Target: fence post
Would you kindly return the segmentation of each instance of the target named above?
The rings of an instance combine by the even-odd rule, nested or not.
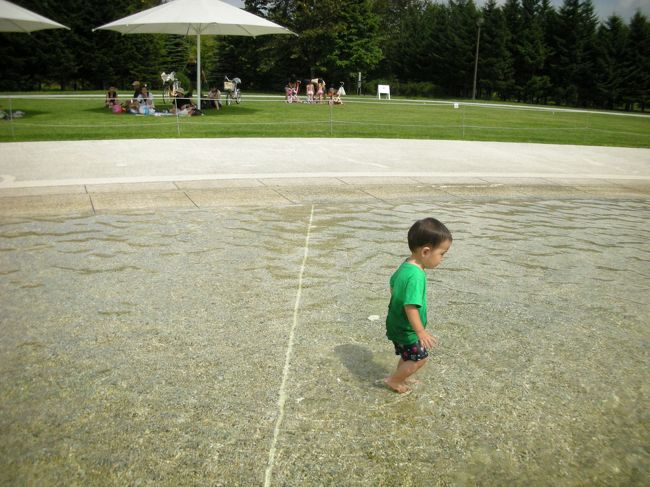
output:
[[[461,108],[461,116],[462,134],[462,138],[464,141],[465,135],[465,108],[463,105]]]
[[[332,100],[329,100],[330,122],[330,136],[334,135],[333,134],[333,104]]]
[[[15,136],[13,120],[14,116],[13,117],[12,103],[12,99],[13,98],[9,97],[9,115],[10,119],[9,119],[11,130],[12,139],[16,140],[15,139]]]

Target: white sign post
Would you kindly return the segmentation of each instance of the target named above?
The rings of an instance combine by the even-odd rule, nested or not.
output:
[[[377,90],[378,99],[381,99],[381,95],[383,94],[387,95],[388,100],[390,100],[390,86],[388,85],[378,85]]]

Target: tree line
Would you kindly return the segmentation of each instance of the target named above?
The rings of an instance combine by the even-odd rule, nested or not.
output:
[[[202,63],[208,85],[219,85],[226,74],[244,79],[244,89],[281,91],[288,78],[323,78],[332,86],[344,81],[348,93],[355,92],[360,72],[363,92],[374,93],[377,83],[390,84],[392,93],[410,96],[471,97],[474,93],[474,71],[476,66],[476,98],[483,99],[644,111],[650,96],[650,21],[638,11],[628,22],[615,14],[599,22],[591,0],[566,0],[557,9],[547,0],[507,0],[502,6],[491,0],[479,8],[473,0],[449,0],[445,3],[422,0],[247,0],[244,8],[293,30],[298,36],[280,36],[204,38],[202,42]],[[189,70],[195,56],[195,38],[170,35],[124,35],[91,29],[160,3],[155,0],[116,0],[92,3],[76,0],[14,0],[18,4],[69,26],[71,31],[53,30],[25,34],[1,33],[0,52],[4,63],[1,90],[70,89],[104,89],[113,84],[126,89],[135,78],[159,87],[161,71],[177,71],[189,85]],[[476,60],[477,39],[479,47],[478,64]]]

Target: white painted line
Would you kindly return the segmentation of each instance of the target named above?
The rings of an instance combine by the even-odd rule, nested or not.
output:
[[[312,205],[305,241],[304,254],[299,274],[298,285],[294,309],[292,326],[290,330],[288,345],[286,353],[282,379],[279,391],[278,404],[278,412],[269,454],[269,458],[265,474],[265,478],[264,487],[270,487],[276,452],[276,446],[284,416],[284,411],[286,400],[286,388],[293,350],[295,331],[298,320],[298,312],[300,305],[304,272],[308,255],[310,234],[312,226],[314,211],[314,205]]]

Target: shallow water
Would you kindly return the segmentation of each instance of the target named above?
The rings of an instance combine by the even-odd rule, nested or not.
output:
[[[648,419],[650,248],[650,205],[644,200],[518,200],[424,205],[319,205],[315,206],[287,388],[287,405],[274,466],[274,485],[445,485],[564,484],[641,485],[650,472]],[[262,484],[278,410],[278,399],[311,206],[257,209],[230,209],[11,221],[0,224],[0,483],[184,483],[236,485]],[[399,397],[373,384],[394,367],[395,359],[383,334],[388,278],[406,253],[405,234],[413,220],[430,214],[444,221],[454,234],[454,243],[442,266],[429,274],[430,325],[441,341],[412,396]]]

